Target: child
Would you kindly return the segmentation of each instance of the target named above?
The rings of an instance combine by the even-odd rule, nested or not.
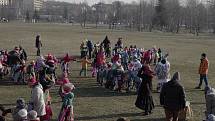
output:
[[[51,119],[53,115],[51,105],[51,101],[48,101],[45,108],[46,108],[46,114],[43,118],[44,121],[51,121]]]
[[[92,77],[96,77],[96,76],[97,71],[96,64],[97,61],[95,57],[92,63],[92,67],[93,67],[91,74],[92,74]]]
[[[83,71],[84,73],[85,78],[87,76],[87,72],[88,64],[92,64],[91,63],[87,58],[87,56],[86,56],[81,60],[82,68],[80,72],[80,77],[82,74]]]
[[[27,113],[25,102],[25,100],[21,98],[20,98],[18,99],[17,99],[16,103],[16,107],[9,109],[4,110],[3,112],[3,116],[5,116],[9,113],[11,113],[14,121],[19,121],[24,118],[28,116],[27,115],[26,111]],[[26,115],[26,116],[24,115],[25,113]]]
[[[33,61],[28,65],[26,71],[27,69],[27,73],[29,81],[33,79],[37,80],[36,79],[35,66],[35,62]]]
[[[28,116],[28,121],[40,121],[38,117],[37,116],[37,112],[33,110],[29,112],[28,111],[27,118]]]
[[[63,85],[68,84],[66,83],[70,83],[70,81],[69,81],[67,73],[64,73],[61,80],[58,81],[59,86],[60,84],[59,94],[61,97],[63,101],[64,94],[65,96],[63,89]]]
[[[75,58],[69,57],[68,52],[65,57],[62,59],[61,64],[61,69],[63,73],[65,72],[69,74],[69,62],[72,61],[77,61],[74,59]]]
[[[19,81],[23,81],[23,84],[24,82],[25,84],[24,79],[21,78],[22,74],[23,71],[25,66],[24,63],[17,62],[15,66],[14,64],[13,70],[14,68],[13,79],[16,84],[22,83]]]
[[[122,65],[118,64],[117,67],[118,68],[114,71],[115,81],[115,90],[121,92],[122,87],[123,83],[123,73],[124,71]]]
[[[65,84],[63,87],[63,89],[65,93],[65,97],[63,98],[63,102],[62,107],[60,113],[58,117],[58,121],[65,121],[69,120],[70,121],[74,121],[73,107],[74,93],[72,92],[75,88],[73,84],[71,83],[67,83],[69,84]]]

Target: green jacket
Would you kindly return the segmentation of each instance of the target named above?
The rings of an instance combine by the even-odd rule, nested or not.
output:
[[[72,106],[73,105],[74,93],[70,92],[71,93],[66,94],[63,100],[63,107]]]

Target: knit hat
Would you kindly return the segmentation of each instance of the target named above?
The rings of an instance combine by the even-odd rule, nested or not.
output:
[[[18,114],[20,118],[26,118],[27,116],[27,110],[26,109],[23,109],[19,110]]]
[[[210,87],[207,91],[207,95],[215,95],[215,89]]]
[[[32,86],[36,84],[37,82],[36,78],[32,78],[28,80],[28,85]]]
[[[18,100],[17,98],[16,105],[17,107],[21,109],[25,108],[25,100],[23,98],[19,98]]]
[[[213,114],[209,114],[211,115],[208,115],[208,119],[205,121],[215,121],[215,116]]]
[[[179,81],[180,79],[180,74],[181,73],[178,72],[174,73],[174,74],[172,78],[172,80]]]
[[[72,83],[68,83],[63,85],[63,90],[67,93],[75,89],[75,87]]]
[[[34,120],[39,120],[37,117],[37,112],[33,110],[31,111],[27,114],[28,118],[28,120],[31,120],[29,121]]]

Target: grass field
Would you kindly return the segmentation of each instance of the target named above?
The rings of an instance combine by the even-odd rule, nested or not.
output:
[[[0,24],[0,48],[11,50],[16,45],[22,45],[26,50],[31,59],[35,59],[36,50],[34,47],[34,41],[37,34],[41,35],[43,44],[42,53],[46,54],[50,52],[58,56],[63,55],[68,52],[72,55],[79,55],[79,46],[81,42],[87,38],[97,42],[103,40],[107,34],[114,44],[118,37],[123,37],[125,45],[136,45],[139,47],[150,48],[155,45],[164,49],[165,51],[170,53],[169,60],[171,64],[171,72],[180,71],[182,77],[181,82],[186,90],[187,101],[191,101],[192,108],[194,112],[194,117],[193,121],[200,121],[204,118],[205,104],[203,91],[195,90],[193,89],[197,84],[199,79],[198,68],[200,60],[200,56],[202,52],[206,52],[210,61],[209,82],[212,86],[215,86],[215,76],[215,57],[214,53],[215,41],[215,36],[203,34],[198,37],[188,34],[177,34],[156,32],[150,33],[144,33],[124,31],[96,29],[82,29],[77,26],[53,24]],[[156,107],[152,115],[143,117],[141,110],[137,109],[134,104],[136,97],[136,95],[132,93],[127,94],[123,93],[118,93],[112,92],[101,87],[97,86],[95,78],[82,78],[78,76],[80,64],[75,62],[71,65],[72,73],[70,76],[72,81],[76,86],[75,95],[76,95],[74,103],[76,121],[113,121],[120,117],[127,117],[133,121],[164,121],[164,111],[159,105],[159,94],[155,93],[153,94],[156,106]],[[15,102],[18,97],[23,97],[28,101],[30,94],[30,90],[25,86],[21,86],[5,85],[0,82],[0,104],[4,104],[10,106]],[[61,105],[57,92],[57,88],[51,90],[53,102],[52,106],[54,110],[54,115],[53,120],[56,121]],[[154,88],[158,80],[153,79]]]

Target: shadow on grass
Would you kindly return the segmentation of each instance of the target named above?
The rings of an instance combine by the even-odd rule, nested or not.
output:
[[[108,118],[112,118],[125,117],[129,117],[140,116],[143,114],[141,113],[123,113],[121,114],[112,114],[108,115],[94,116],[88,116],[80,117],[76,117],[75,120],[87,120],[85,121],[90,120],[99,120],[100,118],[100,120]]]
[[[165,121],[165,118],[151,118],[147,119],[134,119],[130,121]]]
[[[0,86],[15,86],[20,85],[18,86],[23,85],[27,85],[25,84],[19,83],[21,84],[16,84],[12,81],[9,80],[11,79],[8,79],[4,78],[6,79],[1,79],[0,82]]]
[[[103,87],[93,86],[95,87],[83,87],[77,88],[75,91],[75,95],[76,93],[77,97],[106,97],[121,96],[128,96],[135,95],[135,92],[126,93],[126,92],[119,93],[119,92],[112,91],[108,89],[106,89]]]

